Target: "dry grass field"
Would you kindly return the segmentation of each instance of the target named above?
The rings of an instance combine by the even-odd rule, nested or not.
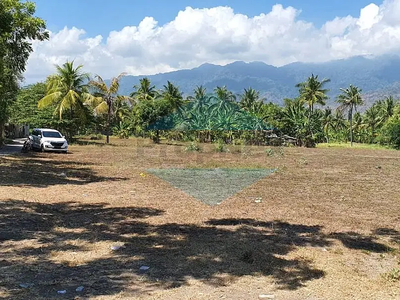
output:
[[[185,145],[153,144],[142,139],[112,140],[110,145],[104,145],[104,141],[84,141],[72,146],[70,154],[34,153],[0,157],[0,299],[259,299],[261,294],[266,299],[385,299],[400,299],[400,151],[379,149],[319,148],[274,148],[266,154],[266,147],[231,147],[228,153],[214,153],[212,145],[205,145],[201,153],[184,151]],[[259,168],[278,169],[275,173],[262,179],[216,206],[208,206],[146,171],[152,168]],[[141,271],[140,266],[148,266],[149,270]],[[74,290],[80,286],[85,288],[80,292]]]

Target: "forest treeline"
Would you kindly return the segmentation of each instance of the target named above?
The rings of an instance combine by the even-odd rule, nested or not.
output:
[[[59,129],[70,138],[77,135],[91,135],[102,133],[107,135],[111,134],[123,138],[134,136],[148,137],[157,143],[162,139],[233,144],[254,144],[263,145],[278,141],[270,137],[290,136],[294,138],[297,145],[311,147],[318,143],[341,142],[374,143],[400,148],[400,103],[390,96],[375,102],[372,106],[359,112],[364,105],[361,89],[352,85],[342,89],[340,95],[335,99],[336,109],[326,107],[330,79],[322,79],[313,74],[303,82],[296,85],[300,94],[294,99],[284,99],[282,106],[269,102],[261,97],[259,92],[251,88],[245,89],[241,95],[235,95],[224,86],[210,91],[201,86],[194,87],[192,95],[186,96],[173,83],[167,82],[160,91],[146,78],[142,78],[129,95],[121,95],[117,92],[122,74],[108,82],[97,76],[93,78],[83,71],[83,66],[75,67],[73,62],[66,62],[63,66],[57,66],[56,73],[48,77],[44,83],[37,83],[21,89],[10,110],[10,121],[14,123],[27,124],[33,127],[51,127]]]

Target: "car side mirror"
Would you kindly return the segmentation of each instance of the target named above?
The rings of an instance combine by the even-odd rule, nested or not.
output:
[[[65,139],[65,136],[62,136],[63,139]]]
[[[42,136],[40,135],[38,135],[38,138],[42,138]]]

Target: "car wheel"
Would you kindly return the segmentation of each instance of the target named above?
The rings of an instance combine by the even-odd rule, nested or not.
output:
[[[43,152],[45,152],[44,147],[44,145],[41,145],[40,151]]]

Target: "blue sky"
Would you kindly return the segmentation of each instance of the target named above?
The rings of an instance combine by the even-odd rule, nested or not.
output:
[[[50,41],[33,43],[34,51],[29,60],[25,77],[29,83],[42,80],[54,72],[54,64],[62,65],[67,59],[83,64],[87,72],[109,78],[123,72],[134,75],[147,75],[197,67],[205,63],[223,65],[236,61],[261,61],[274,66],[280,66],[295,62],[322,62],[362,55],[400,54],[400,0],[350,0],[263,0],[141,0],[36,0],[38,16],[46,20],[50,35]]]
[[[328,20],[349,15],[356,16],[360,14],[360,9],[370,4],[372,0],[284,0],[280,1],[260,0],[172,0],[168,1],[162,0],[116,0],[112,1],[100,0],[36,0],[37,6],[37,15],[47,20],[49,29],[57,31],[65,26],[83,28],[90,35],[100,34],[106,37],[111,30],[119,30],[128,25],[137,25],[144,17],[149,16],[153,17],[162,25],[174,19],[178,12],[188,6],[195,8],[206,8],[218,6],[231,6],[236,13],[246,14],[250,17],[269,12],[274,4],[280,3],[284,6],[292,6],[297,9],[301,10],[301,19],[315,24],[319,28]],[[372,1],[379,6],[383,1]]]

